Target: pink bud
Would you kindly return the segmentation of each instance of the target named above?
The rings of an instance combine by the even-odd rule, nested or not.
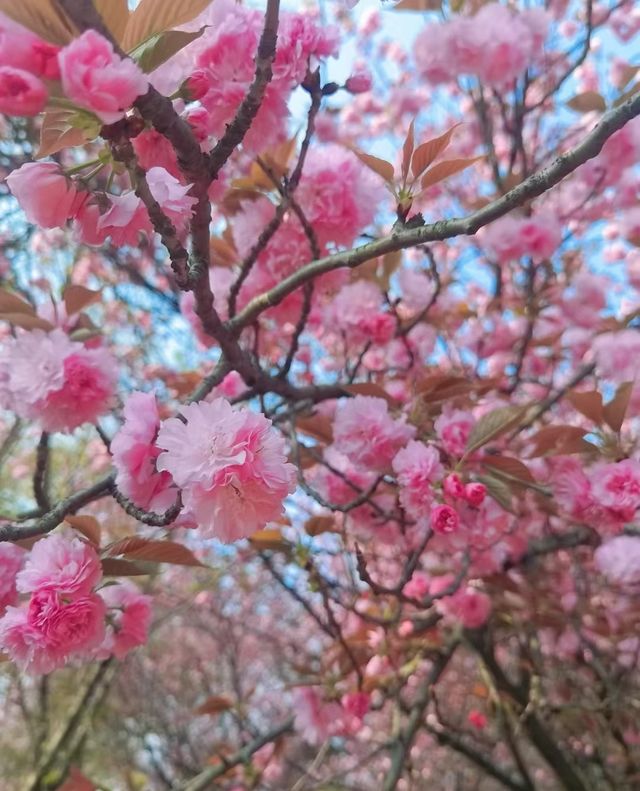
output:
[[[455,472],[446,477],[443,483],[443,489],[445,494],[449,497],[456,499],[463,498],[465,495],[465,488],[463,483],[459,476]]]
[[[470,725],[479,730],[483,730],[487,726],[488,722],[487,717],[481,712],[474,709],[469,712],[467,719]]]
[[[202,99],[208,92],[211,86],[211,79],[205,70],[198,69],[189,76],[185,82],[184,86],[188,95],[188,100],[194,101]]]
[[[42,81],[32,74],[26,71],[8,66],[2,66],[0,70],[0,112],[8,115],[19,116],[35,116],[43,110],[47,102],[48,96],[47,91]]]
[[[483,483],[473,482],[467,484],[464,490],[464,496],[469,504],[475,507],[479,507],[483,503],[486,496],[486,487]]]
[[[456,532],[459,527],[459,518],[457,512],[451,507],[447,505],[437,505],[432,508],[431,513],[431,527],[434,532],[440,534],[447,534]]]
[[[372,87],[372,77],[370,72],[363,67],[361,67],[348,78],[345,84],[346,90],[353,94],[358,94],[368,92]]]

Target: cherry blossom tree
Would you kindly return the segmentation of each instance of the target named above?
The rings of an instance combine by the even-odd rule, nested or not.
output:
[[[640,31],[640,8],[631,0],[312,2],[209,0],[0,0],[0,431],[0,623],[3,791],[274,790],[547,789],[631,791],[640,784],[639,714],[640,468],[639,298],[640,80],[633,49]]]

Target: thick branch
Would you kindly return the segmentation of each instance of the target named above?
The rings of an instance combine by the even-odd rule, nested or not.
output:
[[[29,525],[19,525],[11,524],[0,526],[0,541],[15,541],[45,534],[51,531],[61,523],[67,515],[73,513],[85,505],[109,494],[114,482],[114,475],[109,475],[91,486],[73,494],[61,501],[50,511],[33,524]]]
[[[354,268],[367,261],[389,253],[429,242],[438,241],[464,235],[473,235],[482,227],[503,216],[513,209],[549,190],[587,161],[598,155],[606,141],[629,121],[640,114],[640,95],[636,95],[620,106],[604,114],[595,128],[576,146],[558,157],[550,166],[532,175],[506,194],[466,217],[438,221],[432,224],[396,231],[389,236],[369,243],[353,250],[346,251],[314,261],[302,267],[271,290],[253,299],[229,324],[231,329],[236,332],[253,322],[263,310],[278,304],[287,296],[309,280],[332,270],[345,267]]]

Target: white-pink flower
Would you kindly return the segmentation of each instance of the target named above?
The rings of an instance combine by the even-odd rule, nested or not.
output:
[[[99,558],[93,547],[70,532],[52,533],[36,542],[32,548],[23,569],[17,576],[17,588],[22,593],[29,593],[45,589],[52,589],[69,599],[87,595],[100,581],[102,574]]]
[[[295,489],[295,469],[287,461],[284,439],[278,435],[263,415],[233,407],[222,397],[209,402],[201,402],[183,407],[181,413],[186,422],[174,417],[162,422],[156,444],[164,451],[157,459],[157,469],[169,472],[182,491],[184,503],[205,533],[228,543],[249,536],[280,516],[284,498]]]
[[[193,206],[197,203],[197,199],[189,195],[190,185],[184,185],[166,170],[161,167],[152,167],[147,173],[146,177],[151,193],[160,206],[164,214],[170,219],[176,230],[180,235],[188,228],[192,213]]]
[[[152,613],[151,608],[151,597],[142,593],[131,581],[125,580],[118,584],[105,587],[100,591],[100,595],[107,608],[108,618],[109,623],[104,640],[98,652],[100,656],[105,656],[113,655],[120,660],[133,649],[147,642]]]

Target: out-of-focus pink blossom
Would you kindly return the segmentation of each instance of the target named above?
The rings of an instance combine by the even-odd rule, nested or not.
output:
[[[132,582],[126,580],[118,584],[106,587],[100,591],[100,595],[106,606],[107,610],[109,625],[103,642],[99,649],[99,654],[112,655],[121,660],[133,649],[146,643],[152,614],[151,607],[151,597],[142,593]]]
[[[24,549],[13,544],[4,542],[0,544],[0,616],[4,613],[5,607],[16,604],[17,598],[16,577],[21,568],[27,554]]]
[[[434,426],[438,436],[446,452],[453,456],[459,457],[463,455],[472,429],[475,424],[475,420],[471,414],[460,410],[445,408],[442,413],[436,420]]]
[[[359,395],[343,404],[338,409],[334,424],[334,446],[355,464],[370,469],[380,471],[388,469],[395,455],[415,434],[415,428],[407,424],[404,416],[395,420],[389,413],[387,403],[384,399]]]
[[[393,469],[397,476],[400,489],[400,499],[403,507],[409,515],[415,519],[428,518],[433,496],[432,484],[436,482],[441,478],[443,471],[438,451],[433,446],[427,445],[420,441],[412,440],[394,458],[392,464]]]
[[[595,565],[601,573],[605,575],[610,582],[620,585],[640,585],[640,537],[634,536],[621,535],[614,538],[598,547],[594,554]]]
[[[197,199],[189,195],[190,185],[183,185],[173,176],[162,167],[153,167],[147,173],[147,180],[151,193],[160,206],[163,212],[171,221],[178,233],[183,233],[187,228],[191,218],[193,206],[197,203]]]
[[[39,78],[27,71],[20,70],[10,66],[0,66],[0,113],[15,116],[35,116],[44,110],[48,99],[48,93],[45,86]]]

